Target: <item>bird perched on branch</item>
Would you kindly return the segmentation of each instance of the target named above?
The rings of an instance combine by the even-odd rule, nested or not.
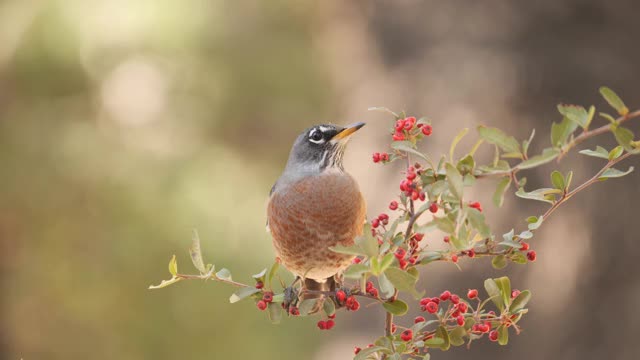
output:
[[[329,247],[339,245],[348,246],[353,245],[355,237],[361,234],[365,217],[366,205],[357,183],[353,177],[344,171],[342,160],[346,145],[351,135],[364,126],[364,123],[358,123],[345,127],[330,125],[319,125],[306,129],[294,142],[284,171],[272,188],[267,211],[267,223],[277,255],[284,266],[298,277],[304,281],[303,289],[326,291],[334,291],[342,271],[352,262],[353,256],[332,252]]]

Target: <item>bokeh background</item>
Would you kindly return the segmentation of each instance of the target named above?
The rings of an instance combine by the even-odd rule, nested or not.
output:
[[[175,253],[182,271],[190,268],[187,252],[192,227],[200,231],[206,260],[231,269],[236,279],[246,281],[274,260],[269,236],[265,231],[265,206],[269,189],[283,167],[293,138],[304,128],[318,122],[369,122],[354,138],[346,156],[346,166],[360,182],[372,216],[384,210],[400,178],[393,167],[373,166],[369,154],[386,149],[388,115],[366,111],[370,106],[383,106],[433,118],[435,133],[423,149],[438,158],[460,128],[486,124],[501,127],[523,140],[536,127],[535,152],[546,146],[551,122],[559,119],[554,106],[560,101],[608,108],[596,91],[603,84],[615,89],[633,110],[640,107],[638,1],[561,1],[338,1],[304,2],[295,1],[3,0],[0,4],[0,359],[348,359],[355,344],[363,346],[382,332],[383,313],[370,309],[342,316],[333,332],[317,332],[314,319],[297,319],[273,327],[251,302],[228,304],[231,289],[219,283],[184,282],[163,290],[149,291],[147,286],[167,277],[167,261]],[[446,353],[434,352],[434,358],[518,359],[639,359],[637,304],[639,297],[637,224],[640,196],[637,173],[595,186],[571,201],[548,221],[533,242],[539,261],[495,272],[487,262],[462,263],[463,273],[444,263],[425,268],[420,285],[431,294],[480,286],[485,277],[509,274],[517,288],[531,288],[534,294],[524,333],[505,347],[480,342],[470,351],[460,347]],[[489,181],[474,188],[474,196],[482,202],[496,234],[522,225],[524,216],[541,213],[544,207],[508,196],[502,210],[488,206],[494,184]],[[574,170],[576,182],[597,171],[598,161],[575,155],[528,174],[530,186],[544,185],[552,169]],[[609,134],[597,141],[610,147],[615,143]]]

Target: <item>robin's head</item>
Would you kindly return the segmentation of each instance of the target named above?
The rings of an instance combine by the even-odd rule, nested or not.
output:
[[[345,147],[351,135],[359,129],[363,127],[365,123],[360,122],[344,127],[326,124],[313,126],[307,129],[296,139],[291,150],[287,164],[286,171],[313,172],[321,172],[325,170],[335,168],[342,169],[342,159]]]

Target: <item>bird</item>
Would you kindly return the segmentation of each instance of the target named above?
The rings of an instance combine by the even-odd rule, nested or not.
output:
[[[354,177],[345,171],[343,165],[343,156],[348,141],[355,132],[363,127],[365,123],[360,122],[344,127],[328,124],[317,125],[306,129],[296,138],[291,149],[284,171],[272,187],[267,208],[267,229],[271,234],[276,255],[282,265],[296,276],[296,281],[302,280],[302,289],[326,292],[336,291],[336,285],[340,286],[342,271],[352,263],[354,256],[331,251],[330,247],[338,245],[347,246],[353,245],[356,237],[362,234],[366,213],[366,202]],[[316,296],[310,295],[303,298],[321,298],[323,295]]]

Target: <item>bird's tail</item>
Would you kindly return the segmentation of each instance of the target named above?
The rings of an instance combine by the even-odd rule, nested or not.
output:
[[[304,279],[304,289],[312,291],[329,291],[333,292],[336,288],[336,283],[334,277],[331,277],[322,282],[311,279]],[[306,293],[303,297],[303,299],[317,299],[329,297],[327,295],[319,294],[312,294]],[[322,309],[323,301],[318,301],[314,308],[308,314],[314,314],[318,312]]]

